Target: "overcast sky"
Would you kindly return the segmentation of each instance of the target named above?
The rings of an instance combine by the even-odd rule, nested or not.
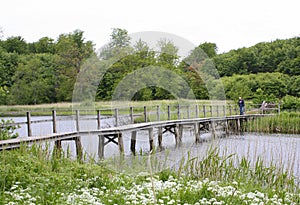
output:
[[[12,36],[21,36],[28,42],[34,42],[45,36],[50,37],[56,40],[61,33],[69,33],[77,29],[84,31],[84,35],[87,40],[91,40],[96,44],[96,48],[100,48],[109,41],[112,28],[121,28],[125,29],[130,33],[149,31],[158,31],[171,33],[186,39],[197,45],[206,42],[213,42],[217,44],[219,53],[242,47],[248,47],[263,41],[269,41],[294,37],[300,35],[300,0],[294,0],[204,0],[149,0],[145,1],[141,0],[111,0],[107,1],[95,0],[2,0],[0,4],[0,26],[4,32],[4,38]]]

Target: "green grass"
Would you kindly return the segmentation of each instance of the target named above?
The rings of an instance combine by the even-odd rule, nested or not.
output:
[[[296,134],[300,134],[300,113],[298,112],[281,112],[281,114],[280,115],[268,116],[269,117],[258,118],[253,121],[249,122],[248,126],[248,130],[253,132],[274,133],[279,133]]]
[[[149,172],[132,172],[128,170],[121,172],[109,168],[110,162],[106,161],[96,164],[91,161],[83,163],[70,159],[65,154],[53,155],[48,148],[42,149],[36,145],[28,149],[24,147],[18,150],[4,151],[0,153],[0,171],[1,175],[0,182],[0,204],[231,204],[248,204],[261,202],[267,204],[299,204],[300,200],[299,184],[296,184],[295,179],[283,170],[274,166],[265,166],[263,161],[258,158],[254,164],[245,158],[237,159],[235,155],[227,156],[220,156],[218,150],[213,148],[207,151],[206,158],[189,158],[183,159],[177,170],[167,166],[157,172],[152,172],[150,167],[159,165],[160,161],[152,161],[149,167],[149,160],[138,161],[141,163],[134,162],[136,166],[144,167],[148,165]]]

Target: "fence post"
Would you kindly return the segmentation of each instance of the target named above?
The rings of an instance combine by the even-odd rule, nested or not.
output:
[[[227,106],[223,105],[223,115],[226,116],[226,107]]]
[[[210,114],[212,118],[213,116],[213,110],[211,109],[213,109],[211,104],[210,107]]]
[[[231,117],[232,113],[232,107],[233,106],[229,105],[229,114]]]
[[[187,119],[190,119],[190,107],[191,106],[187,105]]]
[[[52,114],[53,128],[53,133],[57,133],[56,119],[56,111],[54,110],[52,110]]]
[[[170,107],[170,105],[167,106],[168,112],[168,120],[172,119],[171,118]]]
[[[115,118],[116,126],[117,128],[119,124],[118,119],[118,110],[119,109],[115,108]]]
[[[180,105],[178,103],[178,107],[177,114],[179,120],[180,118]]]
[[[199,112],[198,105],[196,105],[195,108],[195,114],[196,116],[194,117],[198,118],[199,116]]]
[[[26,112],[27,119],[27,123],[28,137],[32,136],[31,121],[31,115],[29,111]]]
[[[203,105],[203,107],[204,119],[206,116],[206,105]]]
[[[101,128],[101,115],[100,110],[97,110],[97,129],[100,130]]]
[[[133,112],[133,107],[131,105],[130,110],[130,121],[132,125],[134,123]]]
[[[144,106],[144,122],[147,122],[147,108],[148,107]]]
[[[79,123],[79,119],[80,115],[79,110],[76,110],[76,131],[79,131],[80,130]]]
[[[161,106],[157,105],[157,121],[160,121],[160,107]]]

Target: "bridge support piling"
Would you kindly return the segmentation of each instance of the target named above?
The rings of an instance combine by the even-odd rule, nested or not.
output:
[[[120,155],[123,155],[124,153],[124,147],[122,133],[118,133],[117,135],[118,139],[118,144]]]
[[[158,130],[158,145],[159,151],[162,151],[163,147],[162,149],[162,136],[163,134],[162,127],[159,127]]]
[[[153,149],[154,151],[155,146],[154,145],[154,135],[153,128],[149,128],[151,129],[148,129],[149,135],[149,139],[150,149],[150,153]]]
[[[181,139],[180,134],[179,127],[176,123],[176,126],[174,128],[174,133],[175,137],[176,147],[179,147],[181,144]]]
[[[97,136],[99,137],[98,150],[98,156],[100,160],[104,159],[104,144],[105,140],[104,142],[104,136],[102,135]]]
[[[131,153],[134,155],[136,155],[136,141],[137,131],[132,131],[131,136],[131,146],[130,144]]]
[[[200,131],[199,127],[200,127],[198,123],[195,123],[194,126],[195,140],[196,143],[200,143],[201,142],[200,139]]]

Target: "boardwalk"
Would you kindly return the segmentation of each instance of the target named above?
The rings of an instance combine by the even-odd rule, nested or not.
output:
[[[124,146],[122,137],[124,132],[131,132],[131,140],[130,149],[133,154],[136,154],[135,147],[138,136],[138,132],[142,130],[147,130],[149,134],[149,142],[150,150],[153,150],[155,146],[154,137],[154,130],[155,128],[158,134],[157,138],[158,150],[162,150],[162,139],[164,133],[169,132],[173,134],[175,138],[176,146],[180,146],[182,139],[183,131],[186,126],[194,128],[195,143],[201,143],[200,134],[206,132],[211,132],[214,136],[216,127],[221,127],[225,134],[229,134],[229,131],[233,131],[237,133],[243,130],[243,123],[256,118],[265,116],[265,114],[234,115],[228,116],[218,116],[214,117],[212,111],[213,110],[211,106],[209,111],[211,115],[210,117],[200,117],[198,107],[193,116],[189,113],[189,109],[186,109],[188,113],[186,113],[187,119],[179,119],[183,117],[182,112],[178,107],[176,120],[171,120],[171,112],[169,106],[167,113],[167,120],[160,120],[161,116],[159,105],[157,108],[157,121],[147,122],[148,116],[146,107],[144,107],[144,112],[143,114],[144,122],[140,123],[133,123],[134,116],[132,106],[129,110],[130,124],[123,125],[119,125],[118,119],[118,110],[114,109],[116,120],[115,127],[101,128],[101,120],[100,111],[97,112],[97,129],[89,130],[80,130],[79,127],[80,120],[79,111],[76,111],[75,120],[76,118],[76,131],[57,133],[56,124],[56,111],[52,112],[53,133],[42,136],[32,136],[30,113],[27,113],[27,119],[28,137],[22,137],[8,140],[0,141],[0,150],[17,148],[24,144],[29,145],[34,143],[51,141],[55,141],[55,146],[59,149],[61,149],[61,141],[66,140],[71,140],[75,141],[77,157],[82,158],[82,150],[80,138],[89,135],[99,136],[98,145],[98,152],[99,158],[104,158],[104,149],[107,144],[112,143],[116,144],[118,146],[120,154],[124,153]],[[225,113],[225,110],[216,110],[216,114]],[[209,110],[204,107],[203,106],[203,111]],[[38,122],[44,122],[47,120],[41,120]],[[203,116],[207,115],[205,111]]]

